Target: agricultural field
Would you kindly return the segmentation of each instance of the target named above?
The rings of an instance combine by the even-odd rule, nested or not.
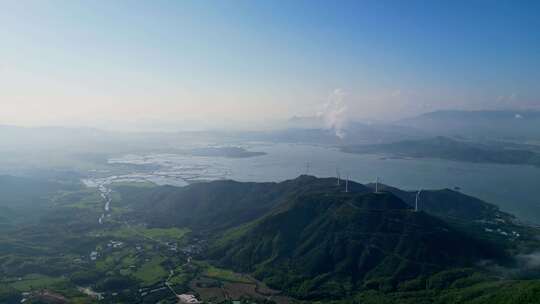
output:
[[[203,260],[192,260],[192,255],[200,251],[201,240],[192,241],[192,232],[189,228],[173,227],[152,227],[130,216],[129,204],[125,204],[121,195],[113,190],[105,192],[96,188],[72,187],[66,190],[60,187],[47,195],[39,194],[40,198],[45,197],[43,212],[30,219],[0,227],[0,303],[19,303],[23,298],[29,303],[53,298],[61,304],[63,296],[69,298],[70,303],[167,303],[176,303],[175,294],[167,287],[166,283],[177,293],[193,292],[207,300],[213,289],[196,287],[199,280],[211,280],[220,296],[212,299],[232,299],[248,297],[263,301],[266,297],[256,292],[257,283],[254,279],[227,269],[216,267]],[[127,183],[123,182],[110,187],[153,187],[152,183]],[[112,205],[107,213],[104,208],[104,203],[109,197]],[[99,216],[103,216],[102,222],[98,222]]]
[[[240,283],[253,284],[255,280],[245,275],[236,273],[230,270],[216,267],[212,265],[207,262],[199,261],[195,263],[203,268],[203,270],[201,274],[202,276],[214,279],[221,281],[224,281],[236,283]]]

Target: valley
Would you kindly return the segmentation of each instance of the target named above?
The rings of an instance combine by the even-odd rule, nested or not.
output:
[[[146,1],[0,0],[0,102],[0,304],[540,304],[540,1],[327,1],[290,1],[248,0],[232,1],[168,0]]]

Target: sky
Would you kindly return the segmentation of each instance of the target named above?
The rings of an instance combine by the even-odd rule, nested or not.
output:
[[[50,125],[85,126],[115,129],[153,129],[253,128],[268,126],[295,115],[306,116],[319,115],[337,95],[349,120],[394,120],[425,112],[443,109],[477,110],[481,109],[540,108],[540,1],[437,1],[343,1],[277,1],[175,1],[156,0],[150,1],[0,0],[0,124],[32,126]]]

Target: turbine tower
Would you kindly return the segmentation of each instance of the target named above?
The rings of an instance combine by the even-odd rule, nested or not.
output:
[[[378,190],[379,182],[379,177],[376,177],[375,189],[375,193],[379,193],[379,188]]]
[[[337,182],[337,186],[340,186],[340,173],[339,168],[336,168],[336,174]]]
[[[422,189],[421,189],[416,193],[415,204],[415,212],[418,212],[418,203],[420,194],[422,191]]]

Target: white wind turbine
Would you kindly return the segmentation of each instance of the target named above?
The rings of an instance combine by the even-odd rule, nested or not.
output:
[[[418,212],[418,205],[420,193],[422,192],[422,188],[421,190],[420,188],[416,194],[415,201],[415,212]]]

